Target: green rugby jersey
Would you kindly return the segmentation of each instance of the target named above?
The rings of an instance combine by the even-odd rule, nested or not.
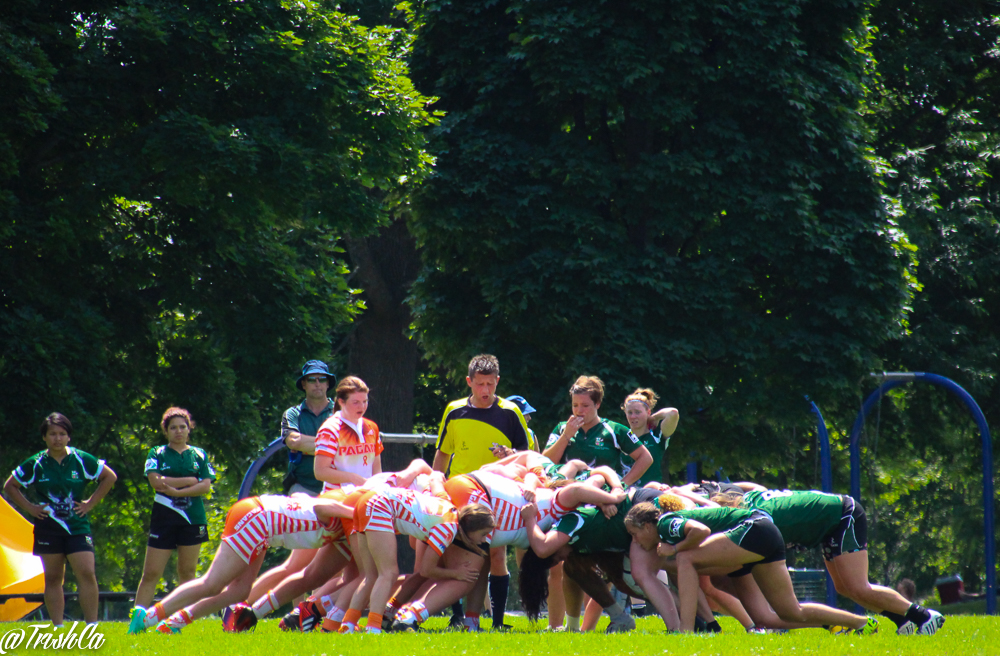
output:
[[[622,462],[632,453],[642,445],[626,426],[603,418],[589,430],[580,429],[570,439],[563,456],[562,463],[572,459],[578,459],[585,462],[592,468],[600,466],[608,466],[622,476]],[[548,439],[546,449],[554,445],[562,433],[567,422],[560,422],[553,430]]]
[[[88,482],[97,480],[104,468],[106,462],[72,447],[67,447],[67,454],[59,463],[44,450],[25,460],[12,473],[15,480],[39,498],[39,502],[49,508],[49,518],[41,520],[35,519],[34,524],[44,530],[62,530],[71,535],[91,534],[89,517],[76,515],[74,503],[85,501],[84,489]]]
[[[758,509],[768,513],[780,531],[787,544],[810,548],[820,544],[823,538],[839,525],[843,512],[843,498],[839,495],[813,491],[768,490],[764,491],[755,490],[745,493],[742,504],[744,508]]]
[[[657,490],[640,488],[617,505],[618,511],[612,518],[606,518],[598,507],[591,505],[583,506],[561,518],[552,529],[570,536],[570,544],[577,553],[624,552],[630,550],[631,536],[625,528],[624,519],[631,508],[639,503],[653,500],[664,493]]]
[[[167,445],[151,448],[148,454],[144,469],[144,474],[155,472],[163,476],[174,478],[195,477],[200,481],[206,479],[215,479],[215,472],[204,450],[190,445],[183,452],[179,452]],[[172,497],[156,492],[153,502],[173,511],[169,516],[175,517],[179,523],[197,524],[207,524],[207,520],[202,497]]]
[[[739,508],[717,507],[702,507],[693,509],[670,512],[661,515],[657,523],[658,532],[662,541],[671,544],[677,544],[683,540],[685,536],[684,528],[690,520],[696,521],[708,527],[712,534],[719,533],[724,533],[734,528],[744,521],[760,514],[752,510]]]
[[[645,446],[652,456],[653,462],[640,479],[634,483],[638,486],[643,486],[651,482],[660,482],[662,475],[662,463],[665,452],[669,445],[670,437],[663,437],[658,427],[655,431],[650,431],[641,436],[636,436],[630,430],[629,433],[640,445]],[[635,461],[627,455],[623,454],[620,459],[620,470],[623,476],[628,474]]]

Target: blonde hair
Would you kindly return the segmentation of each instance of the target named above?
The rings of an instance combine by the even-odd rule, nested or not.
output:
[[[627,396],[622,405],[623,410],[630,401],[637,401],[643,403],[646,407],[648,411],[652,412],[655,407],[659,397],[652,389],[646,388],[638,388]]]
[[[350,394],[358,392],[368,393],[369,389],[362,379],[354,376],[346,376],[338,382],[335,393],[339,408],[340,406],[339,401],[346,401]]]
[[[662,512],[672,512],[685,509],[687,506],[683,498],[678,495],[671,492],[660,495],[655,502]]]
[[[722,492],[711,497],[710,500],[721,506],[733,508],[737,508],[742,505],[743,495],[735,492]]]
[[[570,394],[573,395],[585,394],[589,395],[594,404],[598,405],[602,402],[604,394],[604,384],[597,376],[579,376],[570,389]]]

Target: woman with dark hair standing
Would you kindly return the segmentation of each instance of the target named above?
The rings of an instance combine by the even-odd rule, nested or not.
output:
[[[59,413],[52,413],[41,423],[40,432],[47,448],[32,456],[18,466],[4,484],[5,495],[34,519],[34,541],[33,554],[40,557],[43,565],[45,584],[44,596],[46,608],[55,627],[62,627],[65,602],[62,589],[66,562],[70,563],[76,576],[80,602],[86,623],[97,622],[98,606],[98,593],[93,542],[88,514],[103,498],[115,483],[116,475],[104,462],[89,454],[69,446],[73,428],[68,418]],[[83,492],[89,481],[98,481],[98,487],[89,498],[83,499]],[[41,503],[31,503],[21,490],[29,489]]]
[[[215,473],[203,449],[189,445],[189,436],[195,425],[188,410],[173,406],[164,412],[160,425],[168,444],[150,449],[144,469],[150,485],[155,492],[143,572],[136,594],[135,605],[146,609],[152,601],[157,587],[171,554],[176,550],[178,583],[182,584],[197,577],[197,567],[201,544],[208,540],[206,516],[202,497],[210,492]]]

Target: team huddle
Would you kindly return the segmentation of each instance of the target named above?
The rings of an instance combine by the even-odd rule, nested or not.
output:
[[[362,380],[349,376],[337,383],[335,410],[322,418],[328,377],[318,361],[307,363],[298,387],[307,391],[306,402],[286,413],[282,428],[292,452],[285,494],[243,498],[229,509],[218,551],[204,576],[189,579],[156,604],[137,603],[130,616],[129,632],[177,633],[194,620],[222,612],[225,631],[245,631],[282,606],[309,594],[279,625],[286,630],[340,632],[415,631],[432,615],[452,608],[452,625],[476,632],[488,596],[495,630],[502,630],[509,581],[507,547],[515,547],[522,603],[529,618],[536,621],[547,603],[550,630],[592,630],[603,612],[610,616],[609,632],[633,630],[636,623],[613,592],[650,603],[670,631],[719,631],[715,613],[731,615],[750,633],[822,626],[836,633],[871,634],[879,629],[877,614],[892,621],[898,634],[935,634],[945,618],[868,579],[867,524],[864,509],[850,497],[814,491],[769,490],[753,483],[704,483],[673,487],[658,483],[661,459],[679,420],[675,408],[657,409],[652,390],[638,389],[623,402],[628,427],[598,417],[604,391],[600,379],[582,375],[569,390],[574,414],[556,426],[543,448],[526,424],[532,409],[522,397],[498,398],[499,365],[493,356],[479,355],[469,363],[470,397],[449,404],[442,421],[433,464],[417,459],[399,472],[382,472],[378,426],[366,417],[368,390]],[[837,591],[874,613],[868,616],[797,600],[785,561],[787,547],[820,548]],[[415,552],[414,572],[400,576],[396,536],[406,536]],[[265,553],[270,546],[286,547],[292,554],[283,565],[261,574]]]

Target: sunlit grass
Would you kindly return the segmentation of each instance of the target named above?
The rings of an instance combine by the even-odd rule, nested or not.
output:
[[[787,656],[809,654],[856,656],[882,656],[886,654],[974,656],[1000,653],[1000,618],[980,616],[950,616],[942,630],[933,637],[903,637],[895,635],[888,620],[882,622],[882,632],[873,636],[833,636],[820,629],[801,630],[782,635],[747,635],[736,622],[722,617],[723,634],[667,635],[659,618],[639,618],[637,631],[629,634],[554,634],[537,631],[522,618],[508,616],[507,622],[514,625],[515,632],[507,634],[484,633],[472,634],[442,631],[448,620],[434,617],[426,624],[430,631],[416,634],[387,634],[379,636],[284,633],[278,629],[276,620],[262,621],[253,634],[225,634],[218,619],[198,621],[179,635],[162,635],[151,631],[139,636],[126,636],[126,623],[102,623],[99,628],[106,640],[98,653],[176,656],[400,656],[494,654],[505,656],[615,656],[624,655],[647,656],[663,654],[682,656]],[[25,623],[0,624],[0,634],[28,627]],[[44,650],[11,649],[7,642],[6,653],[33,654]],[[607,624],[606,617],[599,628]]]

